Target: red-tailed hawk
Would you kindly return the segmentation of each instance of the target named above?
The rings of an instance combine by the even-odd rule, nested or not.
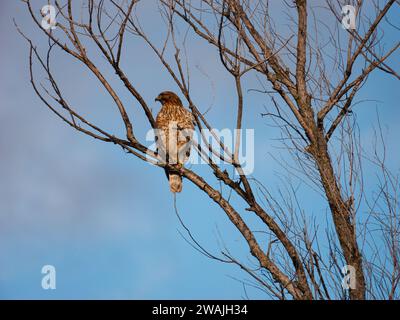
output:
[[[158,152],[164,161],[179,168],[189,159],[191,143],[194,127],[194,120],[192,115],[188,110],[184,108],[180,99],[174,92],[166,91],[159,94],[155,100],[160,102],[162,106],[156,118],[156,136],[158,148]],[[174,193],[182,191],[182,178],[177,172],[169,172],[167,169],[166,173],[169,180],[170,190]]]

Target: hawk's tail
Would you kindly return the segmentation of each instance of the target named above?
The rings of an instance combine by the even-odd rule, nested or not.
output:
[[[170,191],[174,193],[178,193],[182,191],[182,178],[179,174],[173,173],[169,173],[169,179]]]

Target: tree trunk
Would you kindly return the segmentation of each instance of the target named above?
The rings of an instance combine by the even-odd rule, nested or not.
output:
[[[322,183],[330,208],[337,235],[347,264],[355,268],[356,284],[356,289],[350,289],[350,299],[361,300],[365,299],[365,282],[361,254],[357,242],[355,226],[355,221],[352,221],[351,203],[344,200],[337,183],[328,150],[326,139],[322,132],[318,132],[315,136],[316,140],[310,151],[316,162],[318,168]]]

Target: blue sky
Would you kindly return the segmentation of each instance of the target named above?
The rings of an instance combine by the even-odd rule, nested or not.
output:
[[[16,32],[12,18],[31,36],[40,43],[45,43],[27,15],[25,7],[18,1],[1,1],[0,6],[0,37],[2,45],[0,58],[0,298],[49,299],[164,299],[204,298],[239,299],[245,296],[242,284],[232,278],[246,279],[245,275],[236,267],[219,263],[205,258],[188,245],[179,234],[180,227],[173,208],[173,201],[164,172],[124,153],[113,145],[95,141],[69,128],[44,107],[32,90],[28,76],[28,46]],[[214,52],[195,38],[191,41],[190,57],[193,68],[192,84],[195,101],[204,110],[212,106],[209,116],[214,119],[213,125],[218,128],[232,127],[234,118],[231,110],[236,98],[227,94],[233,88],[234,82],[219,65]],[[362,98],[380,100],[366,103],[357,109],[363,144],[369,149],[377,108],[387,133],[388,164],[397,171],[400,158],[398,143],[400,131],[398,124],[400,95],[397,82],[378,72],[362,91]],[[202,193],[186,181],[177,201],[181,216],[204,246],[218,254],[217,235],[220,230],[228,245],[243,258],[247,256],[247,249],[239,234],[230,224],[223,212]],[[79,65],[60,55],[54,62],[58,79],[71,103],[117,134],[123,129],[111,100]],[[246,96],[249,109],[244,118],[245,127],[254,128],[256,137],[256,162],[254,176],[269,183],[272,188],[278,183],[282,168],[272,158],[270,154],[276,155],[276,133],[259,115],[267,102],[264,97],[254,93]],[[153,101],[155,96],[164,89],[177,90],[167,74],[163,73],[150,51],[134,41],[128,42],[124,53],[128,58],[123,62],[128,74],[148,101]],[[55,265],[57,272],[57,290],[43,290],[41,286],[41,267],[47,264]],[[311,215],[326,212],[325,204],[305,187],[300,196]],[[146,128],[140,121],[144,119],[129,94],[121,90],[121,96],[126,104],[132,104],[132,116],[139,121],[137,129],[143,136]],[[163,30],[163,22],[144,24],[150,34],[156,38]],[[263,292],[247,287],[247,293],[250,298],[264,298]],[[150,18],[157,14],[149,4],[142,7],[143,15]],[[372,176],[368,186],[374,187]],[[256,82],[249,79],[248,87]],[[153,104],[154,112],[159,106]]]

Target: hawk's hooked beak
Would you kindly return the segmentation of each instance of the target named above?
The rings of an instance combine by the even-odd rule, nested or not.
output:
[[[155,98],[155,102],[157,102],[157,101],[161,102],[161,100],[160,96],[158,96]]]

